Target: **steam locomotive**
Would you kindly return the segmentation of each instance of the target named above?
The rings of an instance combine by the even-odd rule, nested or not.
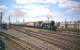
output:
[[[43,29],[56,30],[55,22],[53,21],[52,21],[48,23],[43,22],[45,23],[43,23],[35,22],[27,24],[26,26],[31,27]]]

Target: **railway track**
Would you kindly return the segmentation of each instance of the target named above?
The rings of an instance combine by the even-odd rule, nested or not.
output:
[[[15,28],[15,30],[16,30],[23,33],[28,34],[30,36],[32,36],[44,41],[57,46],[61,48],[65,48],[67,50],[80,50],[80,42],[79,44],[80,39],[79,38],[80,36],[75,35],[71,35],[71,33],[69,37],[67,33],[61,33],[59,32],[55,33],[51,33],[39,32],[31,31],[22,27],[23,28],[18,29],[20,28]]]
[[[48,43],[45,43],[45,42],[34,37],[31,37],[27,35],[20,32],[16,31],[12,29],[13,30],[8,30],[8,32],[6,31],[0,33],[4,33],[0,35],[4,35],[3,36],[10,39],[15,42],[19,45],[23,47],[20,47],[25,49],[23,50],[59,50],[59,48]],[[11,32],[10,33],[10,31],[11,31]],[[5,32],[6,32],[6,33],[5,34]]]
[[[34,46],[31,44],[27,43],[24,41],[20,39],[10,35],[3,32],[0,32],[1,33],[3,34],[0,34],[1,35],[10,40],[14,42],[20,47],[24,50],[36,50],[37,48],[36,49],[30,46]]]

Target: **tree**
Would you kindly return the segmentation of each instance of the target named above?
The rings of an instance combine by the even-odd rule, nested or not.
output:
[[[42,28],[41,27],[41,23],[42,25],[43,21],[38,21],[38,27]]]
[[[32,22],[34,23],[34,27],[36,27],[36,22]]]
[[[55,22],[53,21],[51,21],[51,26],[54,26],[55,24]]]
[[[51,21],[50,24],[50,30],[56,30],[55,23],[55,21]]]

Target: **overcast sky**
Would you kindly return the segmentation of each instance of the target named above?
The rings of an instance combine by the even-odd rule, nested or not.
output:
[[[25,21],[34,21],[43,20],[47,20],[46,16],[47,18],[47,16],[51,16],[51,19],[57,21],[64,21],[66,17],[66,20],[69,20],[67,21],[72,20],[79,20],[80,18],[80,0],[0,0],[0,9],[4,9],[6,14],[9,15],[14,19],[16,18],[14,17],[20,17],[18,18],[21,22],[22,20],[22,16],[24,16]]]

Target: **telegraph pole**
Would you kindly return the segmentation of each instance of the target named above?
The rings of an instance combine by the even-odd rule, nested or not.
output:
[[[10,21],[10,15],[9,17],[9,29],[11,26],[11,21],[10,23],[11,19]]]
[[[2,29],[2,20],[3,12],[0,12],[0,26]]]
[[[67,29],[67,24],[68,24],[66,20],[66,17],[65,20],[65,29]]]

